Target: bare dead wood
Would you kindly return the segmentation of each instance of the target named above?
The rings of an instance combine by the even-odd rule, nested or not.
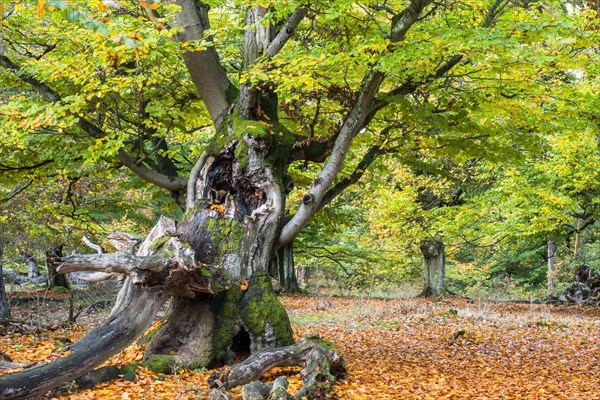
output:
[[[573,282],[570,287],[567,288],[560,297],[556,298],[556,297],[550,299],[551,302],[557,302],[594,305],[600,305],[600,271],[593,271],[588,264],[580,264],[575,271]]]
[[[94,243],[88,238],[84,235],[82,238],[83,243],[90,248],[96,251],[98,255],[99,254],[103,254],[104,252],[103,248],[99,245]]]
[[[162,291],[145,291],[134,285],[131,301],[119,314],[106,320],[103,324],[94,329],[78,342],[72,346],[70,354],[52,362],[0,377],[0,396],[3,400],[20,399],[42,395],[63,383],[73,380],[98,366],[111,356],[121,351],[142,334],[152,323],[156,314],[169,296]]]
[[[256,381],[265,373],[273,368],[279,367],[298,366],[302,367],[301,375],[303,379],[303,386],[295,396],[297,398],[304,396],[311,398],[322,391],[330,389],[337,377],[345,373],[345,367],[343,359],[339,352],[332,347],[330,343],[323,340],[318,336],[307,336],[289,346],[262,350],[253,354],[243,362],[236,364],[217,373],[213,373],[209,379],[209,385],[213,390],[226,391],[238,386],[250,384],[242,390],[246,393],[245,400],[280,399],[286,399],[288,394],[286,382],[279,380],[269,388],[268,396],[264,395],[266,388]]]
[[[177,239],[170,236],[175,230],[175,222],[167,218],[161,218],[140,247],[136,255],[123,252],[112,254],[76,255],[63,258],[63,262],[57,269],[62,273],[77,271],[90,271],[125,274],[128,278],[118,296],[117,302],[110,315],[100,326],[92,330],[82,339],[69,348],[69,354],[52,362],[0,377],[0,396],[3,400],[27,398],[44,394],[62,384],[75,379],[94,369],[108,358],[122,350],[145,332],[170,294],[166,286],[157,284],[164,276],[157,277],[152,274],[161,274],[165,268],[180,268],[179,262],[189,262],[189,252]],[[169,246],[170,258],[159,254],[163,248]]]
[[[111,232],[107,238],[111,245],[117,249],[118,251],[131,252],[142,242],[142,239],[134,235],[128,233],[120,232]]]
[[[9,369],[18,368],[20,365],[17,363],[13,362],[13,360],[5,353],[0,350],[0,370],[3,369]]]

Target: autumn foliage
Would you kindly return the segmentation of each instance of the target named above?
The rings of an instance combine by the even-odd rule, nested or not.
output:
[[[333,396],[343,399],[600,399],[600,372],[597,367],[600,361],[600,309],[595,307],[500,303],[451,299],[438,300],[412,299],[383,300],[295,296],[282,298],[292,320],[297,337],[316,332],[334,342],[347,360],[348,375],[335,386]],[[69,387],[49,397],[64,400],[105,399],[206,399],[209,392],[206,382],[211,370],[184,371],[176,375],[161,375],[139,367],[133,382],[121,377],[90,390]],[[80,326],[44,328],[35,332],[20,331],[13,325],[3,325],[0,348],[17,362],[28,363],[59,357],[62,348],[83,335],[98,316],[89,314]],[[117,366],[141,362],[144,344],[135,344],[107,362]],[[297,367],[275,372],[265,378],[274,377],[283,372],[288,374],[292,389],[301,387]],[[46,312],[62,313],[56,306],[43,306]],[[16,313],[24,317],[26,310],[16,309]]]

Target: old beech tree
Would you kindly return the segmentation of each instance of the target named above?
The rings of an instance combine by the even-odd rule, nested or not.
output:
[[[261,373],[275,365],[304,365],[305,396],[330,380],[329,369],[340,368],[339,354],[309,338],[294,344],[288,316],[273,291],[270,275],[284,282],[291,278],[285,249],[321,207],[357,180],[378,155],[397,150],[400,145],[411,147],[411,112],[448,116],[448,132],[464,130],[463,122],[468,121],[467,102],[461,100],[465,88],[480,77],[496,82],[482,87],[508,99],[517,96],[501,77],[500,60],[515,58],[510,67],[529,73],[521,53],[530,45],[537,52],[540,39],[531,29],[538,19],[548,21],[548,28],[557,32],[565,26],[550,24],[562,10],[552,2],[540,7],[510,0],[449,2],[428,0],[357,2],[330,1],[302,2],[201,2],[197,0],[165,0],[132,5],[103,2],[99,17],[81,22],[72,11],[57,36],[76,25],[109,44],[101,51],[82,43],[86,36],[43,37],[33,25],[22,24],[23,8],[9,11],[3,29],[1,63],[5,80],[37,100],[26,109],[17,105],[4,124],[32,142],[42,133],[58,137],[69,163],[84,162],[85,154],[72,154],[83,144],[105,151],[98,160],[122,164],[139,177],[169,191],[186,212],[179,222],[163,217],[141,244],[117,234],[112,239],[118,253],[65,256],[58,272],[93,271],[95,279],[127,277],[109,318],[74,345],[63,358],[0,378],[0,398],[9,399],[40,395],[91,370],[138,338],[152,323],[157,312],[169,298],[173,304],[168,318],[149,342],[145,357],[164,357],[192,369],[232,361],[232,351],[244,344],[254,356],[215,379],[214,387],[223,390],[258,379]],[[149,80],[138,82],[146,71],[140,55],[120,45],[143,40],[139,32],[114,33],[114,20],[142,24],[159,32],[175,32],[168,40],[178,43],[187,73],[172,77],[173,90],[162,93]],[[193,96],[166,104],[173,116],[171,132],[164,125],[145,122],[144,118],[169,118],[157,111],[157,97],[178,99],[178,86],[190,78],[212,124],[212,137],[191,168],[186,170],[170,147],[178,140],[171,135],[191,113],[201,113]],[[291,206],[285,204],[293,184],[290,167],[300,165],[321,165],[312,182]],[[38,150],[36,165],[46,165],[55,156],[42,150],[57,145],[49,140]],[[91,93],[85,86],[92,80],[113,85]],[[268,397],[275,389],[254,384],[246,392],[257,391]],[[50,32],[58,18],[37,21]],[[347,156],[354,142],[361,148],[349,162]],[[84,61],[67,61],[65,54],[70,51],[70,57],[91,57]],[[86,76],[76,73],[97,62]],[[440,131],[433,129],[423,134],[437,135]]]

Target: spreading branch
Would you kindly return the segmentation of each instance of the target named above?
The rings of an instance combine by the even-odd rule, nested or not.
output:
[[[374,100],[384,76],[382,72],[372,71],[364,78],[358,98],[349,114],[346,118],[335,141],[331,155],[314,182],[309,192],[304,196],[302,205],[287,224],[282,229],[277,245],[281,247],[290,242],[295,238],[304,226],[318,210],[322,199],[327,189],[331,186],[341,169],[342,165],[353,139],[363,126],[364,122],[372,107]]]
[[[302,7],[299,7],[292,13],[284,25],[267,47],[265,54],[266,57],[270,58],[274,56],[281,51],[285,44],[293,35],[301,22],[307,14],[308,10]]]
[[[380,85],[385,77],[384,73],[373,69],[364,78],[359,92],[352,108],[341,127],[335,141],[331,155],[319,174],[308,193],[303,197],[303,201],[297,212],[283,228],[276,246],[281,247],[293,240],[312,217],[320,208],[320,204],[326,192],[332,185],[340,170],[353,139],[374,115],[375,98],[379,91]],[[404,40],[408,31],[419,19],[422,12],[431,2],[427,0],[414,0],[408,7],[393,20],[391,30],[391,40],[395,43]]]
[[[185,178],[165,176],[142,165],[133,157],[123,149],[120,148],[115,158],[141,178],[160,187],[172,190],[184,189],[188,183]],[[21,73],[21,67],[16,64],[4,55],[0,55],[0,65],[6,69],[14,72],[22,80],[30,85],[40,93],[45,101],[54,103],[62,100],[60,95],[53,89],[45,83],[27,74]],[[107,136],[103,129],[83,118],[78,117],[78,126],[89,135],[95,138],[101,138]]]

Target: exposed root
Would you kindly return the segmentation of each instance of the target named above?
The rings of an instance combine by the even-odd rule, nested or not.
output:
[[[331,346],[329,342],[323,340],[318,336],[308,336],[289,346],[262,350],[252,355],[244,361],[234,365],[219,372],[213,373],[209,380],[209,386],[212,390],[210,399],[226,398],[226,391],[243,384],[242,395],[244,400],[290,399],[306,397],[315,398],[321,393],[330,389],[338,377],[345,372],[345,368],[343,359],[339,352]],[[303,387],[293,396],[287,392],[287,380],[283,377],[277,378],[273,384],[267,385],[257,380],[266,372],[276,367],[286,367],[289,366],[302,366]]]

